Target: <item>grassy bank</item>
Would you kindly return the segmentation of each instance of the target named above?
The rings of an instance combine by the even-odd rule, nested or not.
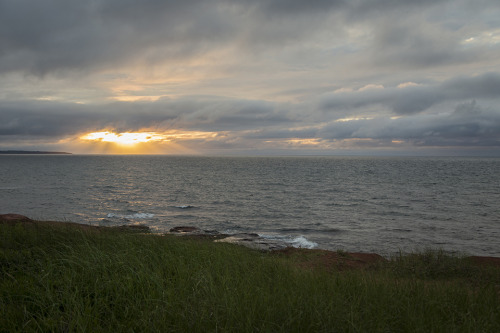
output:
[[[77,228],[63,225],[27,224],[0,224],[0,331],[155,331],[300,332],[315,331],[338,332],[500,332],[500,268],[473,265],[469,260],[432,252],[399,257],[371,268],[351,270],[322,269],[313,265],[303,266],[304,262],[314,261],[314,257],[285,256],[255,251],[235,245],[175,237],[161,237],[110,229]]]

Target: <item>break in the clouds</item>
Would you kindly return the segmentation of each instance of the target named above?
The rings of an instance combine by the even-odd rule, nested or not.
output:
[[[264,1],[194,0],[181,1],[139,0],[76,1],[56,0],[0,0],[0,149],[46,148],[88,152],[80,138],[87,133],[103,131],[164,133],[168,139],[157,151],[169,152],[167,142],[176,142],[177,152],[226,153],[240,152],[329,153],[349,152],[386,153],[396,151],[408,154],[426,151],[465,153],[481,151],[500,155],[500,8],[496,1],[479,0],[401,1],[384,0],[326,1],[268,0]]]

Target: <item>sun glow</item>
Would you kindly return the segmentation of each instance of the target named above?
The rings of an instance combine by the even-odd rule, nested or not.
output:
[[[188,154],[197,153],[196,147],[207,142],[221,139],[225,137],[228,133],[220,132],[211,132],[193,131],[171,130],[157,132],[153,131],[135,132],[115,132],[111,130],[105,130],[103,131],[88,133],[78,137],[77,145],[81,151],[103,154],[171,154]]]
[[[115,133],[105,131],[107,132],[96,132],[87,134],[79,138],[85,140],[116,143],[122,145],[134,145],[140,143],[151,142],[166,141],[170,140],[164,135],[158,134],[154,132],[143,132],[133,133],[129,132],[123,133]]]

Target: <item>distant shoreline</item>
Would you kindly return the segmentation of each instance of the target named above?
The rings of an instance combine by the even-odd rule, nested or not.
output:
[[[3,155],[10,154],[31,154],[29,155],[38,154],[73,154],[68,152],[63,152],[45,151],[34,151],[16,150],[8,150],[4,151],[0,151],[0,154],[5,154]]]

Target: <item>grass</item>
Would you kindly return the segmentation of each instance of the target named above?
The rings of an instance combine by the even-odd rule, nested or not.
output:
[[[77,228],[62,224],[48,225],[40,223],[33,225],[16,224],[12,225],[0,224],[0,332],[33,331],[78,332],[82,331],[173,332],[455,332],[500,332],[500,271],[498,267],[479,267],[464,258],[450,256],[438,250],[399,256],[369,269],[334,271],[301,268],[294,260],[229,244],[167,236],[160,237],[112,229]]]

